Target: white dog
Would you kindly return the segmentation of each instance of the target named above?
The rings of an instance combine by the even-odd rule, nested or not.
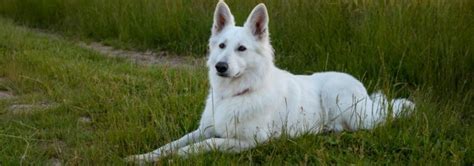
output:
[[[215,150],[226,152],[240,152],[252,148],[273,138],[278,138],[282,133],[294,137],[306,133],[319,133],[323,131],[333,131],[369,129],[384,121],[387,115],[396,116],[405,108],[414,109],[414,104],[406,99],[396,99],[388,103],[384,95],[378,92],[369,97],[365,88],[357,79],[345,73],[333,72],[316,73],[312,75],[294,75],[275,66],[273,60],[273,49],[270,43],[268,24],[269,18],[264,4],[259,4],[254,8],[243,27],[235,26],[234,19],[228,6],[221,0],[215,10],[211,36],[209,42],[210,55],[207,62],[211,87],[198,129],[173,142],[167,144],[149,153],[127,157],[127,161],[155,161],[164,156],[172,154],[184,156]],[[393,111],[388,111],[389,105]]]

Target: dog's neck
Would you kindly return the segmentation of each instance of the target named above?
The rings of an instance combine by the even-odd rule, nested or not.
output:
[[[232,97],[235,97],[243,95],[250,92],[250,88],[248,88],[244,89],[244,90],[233,95]]]
[[[247,75],[248,73],[239,78],[233,79],[227,79],[229,78],[224,79],[217,76],[211,76],[211,85],[214,92],[213,92],[217,97],[222,99],[226,98],[230,98],[242,96],[251,94],[262,88],[263,85],[267,84],[270,78],[272,71],[274,67],[272,64],[269,68],[258,73],[251,75]],[[209,74],[215,74],[214,72]]]
[[[240,77],[236,78],[223,78],[219,76],[215,73],[210,70],[208,74],[210,79],[211,87],[215,96],[222,99],[236,97],[244,95],[248,95],[251,93],[256,93],[267,86],[264,85],[270,84],[267,82],[272,82],[271,78],[273,77],[272,75],[279,69],[274,65],[273,60],[273,52],[269,51],[269,55],[261,55],[264,56],[270,56],[264,61],[263,61],[256,67],[249,68],[249,71],[243,73]],[[271,45],[267,48],[271,50]]]
[[[243,83],[248,81],[247,78],[240,78],[236,80],[234,80],[228,79],[216,81],[215,84],[211,85],[214,91],[214,93],[222,99],[227,98],[237,97],[249,94],[250,93],[255,89],[255,84],[251,84]]]

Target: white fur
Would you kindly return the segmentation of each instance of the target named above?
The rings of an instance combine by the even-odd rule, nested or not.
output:
[[[222,1],[217,4],[209,45],[210,53],[207,64],[209,68],[209,78],[211,87],[198,129],[173,142],[167,144],[152,152],[128,157],[128,161],[155,161],[164,156],[174,153],[182,156],[214,150],[229,152],[238,152],[255,147],[259,143],[263,143],[284,133],[294,137],[304,133],[311,133],[315,134],[325,131],[333,131],[369,129],[382,122],[387,117],[389,104],[393,107],[393,116],[399,114],[403,108],[414,109],[414,104],[406,99],[396,99],[389,103],[383,93],[376,93],[369,97],[365,88],[358,80],[348,74],[336,72],[324,72],[311,75],[295,75],[274,66],[273,59],[273,51],[270,41],[268,29],[268,15],[265,5],[259,4],[252,12],[243,27],[237,27],[227,5]],[[215,66],[217,62],[225,62],[229,64],[228,77],[218,76]],[[246,46],[246,51],[237,51],[238,46]],[[219,48],[220,43],[225,43],[225,48]]]

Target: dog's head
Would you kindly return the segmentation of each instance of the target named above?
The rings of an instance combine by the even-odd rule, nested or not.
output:
[[[214,22],[211,29],[212,33],[209,42],[209,58],[207,64],[209,68],[210,74],[216,75],[223,79],[235,79],[250,73],[258,73],[259,70],[263,70],[273,62],[273,50],[270,44],[270,41],[268,29],[268,22],[269,20],[267,10],[264,4],[260,4],[255,7],[247,19],[243,27],[235,26],[234,18],[227,4],[221,1],[217,5],[214,15]]]

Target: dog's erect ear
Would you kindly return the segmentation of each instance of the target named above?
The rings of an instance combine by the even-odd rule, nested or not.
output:
[[[216,7],[214,15],[214,21],[212,29],[212,35],[216,35],[221,32],[224,28],[228,26],[235,25],[234,18],[229,8],[225,2],[220,0]]]
[[[250,29],[252,33],[256,38],[260,40],[268,38],[269,33],[268,32],[268,24],[269,20],[267,11],[266,6],[262,3],[261,3],[255,7],[252,11],[250,15],[244,25],[244,27],[246,27]]]

